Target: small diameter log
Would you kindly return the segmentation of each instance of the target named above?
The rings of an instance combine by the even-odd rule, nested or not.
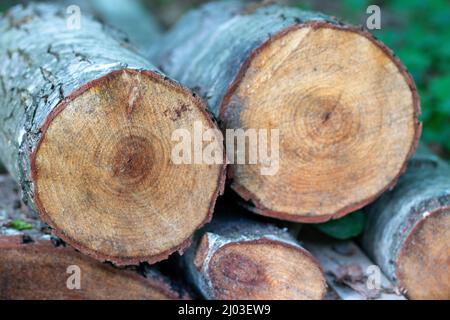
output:
[[[175,143],[171,140],[175,129],[187,130],[193,137],[194,123],[200,123],[206,129],[216,129],[200,100],[188,90],[163,75],[142,57],[129,50],[100,23],[83,14],[79,29],[68,21],[64,7],[43,4],[13,7],[0,21],[0,154],[1,160],[21,186],[26,201],[54,230],[54,234],[82,252],[100,260],[109,260],[119,265],[158,261],[187,246],[192,233],[210,219],[215,200],[222,186],[224,164],[176,165],[170,158]]]
[[[299,222],[323,222],[353,212],[371,202],[393,185],[404,169],[407,161],[415,149],[421,129],[418,119],[420,104],[415,84],[405,68],[392,52],[370,34],[360,29],[342,24],[325,15],[277,6],[260,7],[235,1],[210,3],[188,14],[152,48],[152,58],[164,71],[200,93],[208,102],[210,111],[220,120],[223,129],[279,129],[279,167],[274,175],[263,175],[261,170],[269,166],[259,154],[258,164],[236,164],[237,154],[229,154],[231,186],[242,198],[250,202],[253,211],[263,215]],[[229,151],[234,138],[226,142]],[[274,145],[269,143],[268,150]]]
[[[450,168],[448,164],[422,148],[411,162],[409,168],[394,190],[386,194],[367,209],[368,218],[367,227],[362,242],[365,249],[390,278],[412,299],[450,299]]]
[[[137,268],[119,269],[108,264],[103,264],[76,251],[70,247],[66,247],[62,241],[45,233],[46,229],[41,223],[32,216],[26,207],[20,205],[20,198],[17,185],[10,176],[0,175],[0,300],[21,299],[171,299],[190,298],[181,287],[177,287],[154,269],[146,268]],[[17,231],[17,221],[23,221],[22,226],[26,226],[26,230]]]
[[[243,219],[225,220],[218,219],[208,226],[205,233],[199,238],[183,257],[189,279],[206,299],[234,300],[243,299],[282,300],[286,299],[299,300],[322,300],[326,292],[326,285],[324,276],[315,259],[290,236],[287,231],[273,226]]]

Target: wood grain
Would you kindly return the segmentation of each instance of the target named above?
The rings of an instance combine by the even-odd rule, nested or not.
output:
[[[23,244],[20,237],[0,236],[0,299],[13,300],[143,300],[160,300],[181,299],[181,295],[170,288],[169,284],[164,281],[162,277],[155,274],[147,274],[147,278],[131,270],[120,270],[109,265],[101,263],[80,253],[69,247],[55,247],[51,241],[42,240],[32,243]],[[69,289],[67,283],[71,274],[67,272],[70,266],[77,266],[80,271],[80,289]]]
[[[450,175],[450,168],[447,163],[434,155],[422,146],[411,162],[408,170],[401,178],[396,188],[387,193],[371,206],[367,208],[368,220],[362,243],[365,249],[381,267],[388,277],[398,285],[410,299],[450,299]]]
[[[198,238],[183,257],[189,278],[194,285],[207,299],[236,300],[317,300],[323,299],[326,292],[326,286],[324,276],[321,269],[314,258],[291,237],[287,231],[268,224],[229,216],[215,219],[203,232],[199,232]]]
[[[418,94],[413,81],[405,68],[390,50],[368,33],[357,28],[339,23],[336,19],[321,14],[277,6],[249,7],[240,0],[208,4],[187,14],[154,47],[152,58],[166,72],[200,93],[208,103],[208,108],[219,119],[223,129],[278,129],[280,133],[279,170],[275,175],[261,175],[262,164],[232,164],[229,169],[231,186],[243,199],[248,207],[259,214],[297,222],[316,223],[343,216],[370,203],[395,184],[415,149],[421,130],[418,118],[420,111]]]
[[[133,299],[145,300],[164,299],[190,299],[184,286],[165,276],[154,267],[146,266],[118,268],[106,263],[102,263],[83,254],[66,245],[62,240],[50,235],[48,228],[39,221],[36,216],[20,203],[19,187],[10,176],[0,174],[0,299],[10,300],[27,299],[39,300],[48,299],[82,299],[101,300],[116,299],[120,300]],[[27,224],[26,230],[16,230],[11,222],[20,220]],[[74,280],[74,271],[79,280],[79,284]],[[72,287],[76,283],[79,287]]]

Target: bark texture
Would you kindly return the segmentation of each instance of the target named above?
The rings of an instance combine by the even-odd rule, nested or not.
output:
[[[1,38],[0,54],[2,61],[0,68],[0,89],[2,90],[0,116],[2,123],[0,135],[0,146],[2,161],[9,171],[20,183],[27,201],[32,205],[32,181],[30,171],[30,154],[35,148],[41,136],[41,129],[47,119],[58,104],[87,83],[105,76],[114,71],[127,69],[159,71],[143,58],[121,46],[121,43],[105,32],[104,25],[82,15],[81,29],[68,30],[65,7],[43,4],[25,6],[19,5],[7,12],[0,21]]]
[[[431,153],[423,146],[411,161],[407,171],[400,179],[395,189],[387,193],[375,203],[367,208],[368,223],[363,239],[363,245],[365,249],[389,277],[412,299],[450,299],[450,293],[450,190],[450,168],[447,163]]]
[[[196,90],[206,99],[210,110],[216,118],[220,119],[222,105],[226,95],[241,71],[243,66],[255,50],[276,34],[293,25],[310,21],[324,21],[332,23],[338,23],[334,19],[322,14],[302,11],[290,8],[276,6],[264,7],[253,7],[239,1],[221,1],[208,4],[199,9],[191,11],[178,22],[160,41],[155,43],[151,52],[151,58],[169,74],[176,76],[179,81]]]
[[[185,254],[183,258],[188,277],[193,284],[206,299],[222,299],[226,300],[249,299],[267,299],[280,300],[287,299],[314,300],[323,299],[326,292],[326,286],[324,276],[319,266],[311,255],[298,244],[292,236],[284,229],[280,229],[274,226],[240,218],[218,218],[210,225],[204,231]]]
[[[153,268],[145,267],[121,269],[97,261],[84,255],[65,245],[63,241],[48,234],[49,230],[21,204],[17,185],[10,176],[0,175],[0,299],[8,300],[27,299],[37,300],[48,299],[93,299],[97,300],[116,299],[122,300],[129,299],[149,300],[170,299],[188,299],[189,297],[184,289],[171,281]],[[27,230],[18,230],[12,222],[20,220],[28,224]],[[78,272],[80,283],[71,276]]]
[[[368,204],[394,185],[416,147],[421,130],[418,118],[420,111],[419,99],[413,80],[392,52],[367,32],[341,23],[325,15],[286,7],[249,5],[238,1],[223,1],[209,4],[190,12],[153,46],[150,58],[163,70],[197,92],[208,102],[209,111],[220,121],[222,129],[279,129],[279,167],[268,175],[261,172],[268,164],[260,153],[257,163],[236,163],[238,154],[247,154],[227,144],[228,156],[231,161],[229,172],[232,188],[247,202],[248,207],[257,213],[290,221],[314,223],[341,217]],[[270,142],[267,149],[276,148],[276,142]]]
[[[159,72],[155,67],[133,51],[103,24],[82,13],[79,28],[69,18],[65,7],[47,4],[16,6],[0,19],[0,159],[21,186],[25,202],[53,228],[56,235],[75,248],[100,260],[107,260],[119,264],[137,264],[143,261],[152,263],[164,259],[170,254],[187,246],[192,233],[210,219],[215,200],[223,185],[224,165],[177,165],[171,161],[172,133],[178,129],[193,131],[193,124],[199,120],[204,128],[213,129],[217,128],[207,114],[201,101],[191,92]]]

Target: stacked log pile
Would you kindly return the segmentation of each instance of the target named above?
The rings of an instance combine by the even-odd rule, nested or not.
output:
[[[165,72],[201,94],[207,103],[210,111],[220,122],[223,129],[279,129],[279,167],[275,174],[260,174],[266,166],[263,160],[256,164],[236,163],[238,150],[226,147],[230,162],[229,174],[232,189],[238,193],[252,210],[263,215],[298,222],[320,222],[343,216],[368,204],[393,185],[405,168],[407,160],[414,153],[421,129],[418,119],[420,111],[419,100],[414,83],[404,67],[388,48],[361,29],[342,24],[329,16],[278,6],[259,7],[238,1],[224,1],[211,3],[189,13],[153,46],[151,58]]]
[[[450,299],[450,166],[422,147],[415,155],[421,131],[419,97],[411,76],[393,52],[367,32],[325,15],[274,5],[256,5],[234,0],[207,4],[188,13],[168,32],[160,36],[160,28],[138,0],[117,2],[114,7],[107,2],[78,0],[55,4],[17,5],[0,18],[0,158],[10,175],[0,175],[0,299],[187,299],[197,296],[207,299]],[[205,140],[217,142],[213,151],[216,162],[175,163],[173,157],[175,131],[195,138],[197,125],[213,133]],[[312,232],[311,225],[342,217],[364,207],[366,228],[361,239],[337,241]],[[246,130],[268,130],[266,156],[259,150],[257,162],[250,163],[251,137]],[[181,255],[166,261],[181,279],[173,280],[161,262],[177,251]],[[235,133],[244,132],[243,153]],[[226,190],[218,207],[215,199]],[[78,7],[79,21],[71,21]],[[200,151],[195,144],[189,154]],[[79,271],[82,280],[71,276]],[[236,162],[244,155],[245,163]]]

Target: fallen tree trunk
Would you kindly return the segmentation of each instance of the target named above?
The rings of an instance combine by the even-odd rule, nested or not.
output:
[[[17,204],[20,200],[16,183],[8,176],[0,175],[0,238],[0,299],[4,300],[27,299],[152,299],[185,299],[189,298],[185,290],[168,279],[153,268],[138,268],[119,269],[110,265],[101,263],[80,253],[65,245],[62,241],[45,233],[45,229],[35,217],[29,215],[29,210]],[[27,229],[20,231],[11,222],[21,220]]]
[[[192,233],[210,219],[215,200],[222,187],[224,163],[216,164],[178,165],[172,161],[172,134],[179,128],[194,136],[194,123],[200,123],[205,129],[216,129],[215,125],[205,111],[202,102],[189,91],[163,75],[143,58],[126,48],[100,23],[82,14],[80,28],[67,23],[65,8],[54,5],[15,6],[0,21],[0,156],[3,163],[22,187],[25,201],[54,230],[54,234],[82,252],[100,260],[107,260],[119,265],[158,261],[187,246]],[[221,139],[219,132],[212,138]]]
[[[187,251],[183,258],[184,265],[190,281],[202,294],[207,299],[234,300],[248,299],[253,300],[282,300],[286,299],[299,300],[322,300],[326,292],[326,285],[324,276],[315,259],[290,236],[287,231],[274,226],[243,219],[234,218],[225,220],[219,218],[207,227],[205,231]]]
[[[363,239],[363,246],[368,253],[383,270],[405,293],[410,299],[450,299],[450,181],[450,169],[449,165],[422,148],[411,162],[410,167],[400,180],[396,188],[392,191],[387,193],[367,209],[368,218],[367,227]]]
[[[197,91],[207,100],[210,111],[220,120],[223,129],[279,129],[279,164],[276,159],[277,147],[276,139],[267,146],[274,149],[268,160],[260,155],[257,164],[237,163],[237,156],[247,154],[240,148],[231,148],[235,142],[232,136],[226,145],[229,153],[231,187],[245,200],[249,202],[252,210],[263,215],[299,222],[321,222],[350,213],[373,201],[386,190],[393,186],[415,149],[421,129],[418,117],[420,110],[418,94],[412,79],[404,67],[388,48],[361,29],[341,24],[334,19],[320,14],[276,6],[260,7],[235,1],[208,4],[188,14],[153,47],[151,56],[153,61],[168,74]],[[275,169],[271,174],[262,172],[272,165]]]

